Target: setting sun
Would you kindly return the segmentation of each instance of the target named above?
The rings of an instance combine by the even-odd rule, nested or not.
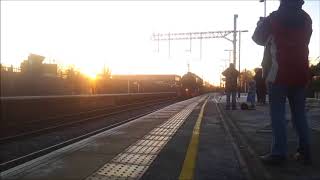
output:
[[[93,79],[93,80],[97,78],[97,75],[98,73],[91,71],[83,71],[83,73],[91,79]]]
[[[95,80],[96,79],[98,75],[102,73],[102,70],[103,68],[97,65],[93,65],[89,66],[84,66],[78,67],[79,71],[85,75],[86,76],[93,80]]]

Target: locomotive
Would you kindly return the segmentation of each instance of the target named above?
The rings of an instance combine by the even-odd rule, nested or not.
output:
[[[203,79],[196,75],[196,74],[189,72],[182,76],[181,81],[181,95],[188,98],[193,97],[200,95],[202,87],[203,87]]]

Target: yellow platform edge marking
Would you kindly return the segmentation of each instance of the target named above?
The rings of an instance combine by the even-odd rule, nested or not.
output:
[[[190,180],[194,179],[194,174],[196,162],[197,157],[199,140],[200,128],[201,122],[203,118],[204,109],[206,104],[207,104],[208,98],[207,98],[205,102],[203,104],[197,119],[196,123],[194,127],[193,132],[187,151],[186,155],[181,172],[180,173],[179,180]]]

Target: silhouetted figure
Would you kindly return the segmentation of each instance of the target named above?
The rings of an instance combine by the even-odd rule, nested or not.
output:
[[[232,96],[232,109],[236,109],[236,101],[237,83],[237,77],[239,76],[239,72],[235,69],[235,67],[233,63],[230,63],[229,67],[222,73],[223,77],[224,75],[226,79],[225,88],[227,99],[226,105],[226,109],[230,109],[230,96]]]
[[[247,102],[251,103],[250,104],[250,109],[255,109],[255,100],[256,88],[256,84],[255,80],[250,80],[249,83],[248,93],[247,98]]]
[[[255,74],[254,79],[256,83],[256,87],[257,101],[260,104],[265,104],[266,102],[266,92],[267,94],[266,88],[266,84],[265,80],[262,75],[262,69],[258,68],[255,72]]]
[[[306,119],[305,108],[305,88],[308,82],[308,78],[309,74],[308,69],[308,46],[312,32],[312,21],[310,17],[302,8],[304,0],[281,0],[279,9],[270,14],[268,17],[260,19],[253,35],[253,40],[259,45],[265,46],[268,43],[270,43],[271,65],[266,78],[267,83],[271,83],[270,92],[270,104],[272,132],[273,135],[271,153],[260,158],[264,163],[271,164],[279,164],[285,162],[288,153],[286,128],[287,124],[285,118],[285,104],[286,98],[288,98],[291,110],[292,118],[292,122],[299,138],[299,143],[297,151],[295,155],[296,159],[306,164],[311,164],[310,145],[310,135],[308,123]]]

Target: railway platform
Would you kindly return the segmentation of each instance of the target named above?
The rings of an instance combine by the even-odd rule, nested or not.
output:
[[[116,180],[131,179],[155,180],[196,179],[240,180],[247,179],[320,179],[320,155],[316,153],[320,152],[320,107],[317,101],[309,102],[308,113],[312,131],[313,165],[305,166],[289,160],[286,165],[278,167],[265,166],[259,161],[258,156],[268,152],[271,139],[271,133],[267,106],[257,106],[256,110],[245,111],[241,110],[224,110],[224,100],[217,94],[207,94],[170,105],[162,109],[119,126],[90,137],[5,171],[1,173],[1,179],[50,179],[54,180],[67,179],[101,180],[108,179]],[[290,150],[294,150],[295,136],[292,127],[288,122],[289,144]],[[240,103],[245,98],[239,98]]]

